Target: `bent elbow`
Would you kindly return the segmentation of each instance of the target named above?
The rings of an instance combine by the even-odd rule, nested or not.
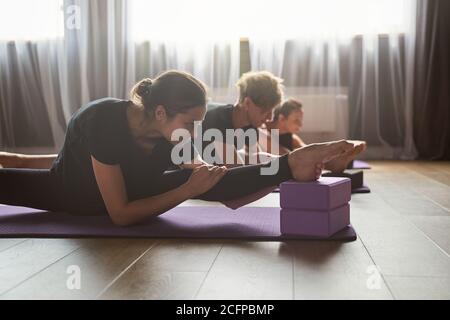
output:
[[[126,216],[123,211],[117,211],[115,212],[109,212],[109,217],[110,215],[111,220],[115,226],[122,227],[128,227],[132,225],[133,223],[126,218]]]

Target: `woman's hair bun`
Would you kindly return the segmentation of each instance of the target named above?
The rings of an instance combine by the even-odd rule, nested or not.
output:
[[[199,80],[187,73],[179,71],[168,71],[161,74],[155,79],[146,78],[138,82],[133,88],[130,93],[131,102],[138,106],[145,108],[147,114],[153,116],[155,109],[159,106],[163,106],[169,119],[180,113],[184,113],[189,109],[201,106],[206,106],[206,86]]]
[[[153,85],[153,80],[149,78],[148,78],[141,80],[138,85],[136,92],[140,97],[145,97],[149,95],[151,91],[152,83]]]

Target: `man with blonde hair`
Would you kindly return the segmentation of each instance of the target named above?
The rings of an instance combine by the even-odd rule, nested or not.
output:
[[[280,105],[283,99],[283,80],[266,71],[246,73],[240,78],[236,85],[239,91],[239,97],[234,105],[228,104],[209,104],[208,111],[202,124],[202,128],[203,132],[210,129],[215,129],[221,132],[224,139],[221,141],[203,141],[203,150],[213,143],[216,151],[222,150],[221,155],[224,164],[229,166],[249,164],[251,150],[254,150],[260,156],[269,156],[262,153],[255,141],[257,142],[259,137],[258,128],[267,122],[272,121],[274,109]],[[225,138],[229,129],[235,130],[235,138],[233,142]],[[234,151],[231,159],[225,148],[232,143]],[[238,142],[244,140],[244,146]]]

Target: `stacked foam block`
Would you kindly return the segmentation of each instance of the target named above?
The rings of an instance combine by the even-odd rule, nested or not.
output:
[[[349,202],[351,199],[351,180],[347,178],[323,177],[316,182],[304,183],[296,182],[292,181],[281,184],[280,189],[280,202],[281,206],[280,219],[281,233],[285,235],[298,235],[327,238],[347,227],[350,223],[350,207]]]

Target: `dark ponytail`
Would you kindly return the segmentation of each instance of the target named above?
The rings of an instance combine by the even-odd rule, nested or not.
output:
[[[189,109],[200,106],[205,106],[207,101],[206,92],[206,86],[199,80],[187,73],[178,71],[169,71],[160,75],[154,80],[147,78],[140,81],[132,88],[130,95],[131,101],[135,104],[144,108],[148,114],[152,116],[157,106],[161,105],[165,107],[166,112],[169,117],[174,117],[177,113],[186,113]]]

